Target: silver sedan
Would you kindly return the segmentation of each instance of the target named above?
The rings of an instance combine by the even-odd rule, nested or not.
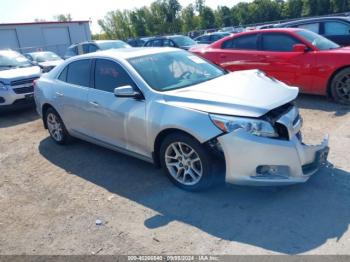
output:
[[[73,136],[153,163],[163,168],[173,183],[186,190],[198,190],[210,187],[220,181],[244,185],[285,185],[307,181],[326,160],[328,152],[328,138],[318,145],[308,146],[303,143],[300,131],[302,120],[297,109],[292,102],[298,96],[298,88],[288,86],[256,70],[228,73],[203,59],[185,51],[169,48],[136,48],[104,51],[71,58],[58,66],[35,83],[35,99],[38,111],[53,140],[59,144],[66,144]]]

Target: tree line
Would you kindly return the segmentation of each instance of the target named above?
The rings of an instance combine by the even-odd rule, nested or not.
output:
[[[186,33],[190,31],[195,30],[252,24],[279,20],[346,12],[350,10],[350,0],[255,0],[251,2],[241,2],[230,8],[226,6],[218,6],[215,10],[205,4],[205,0],[196,0],[195,2],[184,7],[176,0],[155,0],[149,7],[145,6],[131,10],[117,10],[108,12],[104,18],[97,21],[104,33],[93,37],[101,39],[126,39],[134,37],[149,36],[179,33]]]

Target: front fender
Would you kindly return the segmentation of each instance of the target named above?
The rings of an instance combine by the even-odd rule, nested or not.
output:
[[[199,111],[186,108],[182,108],[177,106],[164,103],[154,103],[149,110],[149,122],[150,124],[148,132],[149,132],[149,148],[153,150],[156,139],[158,135],[163,131],[167,129],[175,129],[180,130],[189,134],[195,138],[201,143],[203,143],[221,134],[223,132],[217,128],[212,122],[209,117],[209,114],[206,112]]]

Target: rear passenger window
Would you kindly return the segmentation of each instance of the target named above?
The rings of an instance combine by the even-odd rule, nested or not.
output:
[[[300,43],[299,41],[292,37],[288,35],[284,34],[263,34],[262,43],[262,50],[267,51],[284,52],[288,52],[293,50],[293,45],[296,44]]]
[[[72,62],[68,67],[67,78],[67,82],[73,84],[81,86],[89,87],[90,83],[90,74],[91,60],[82,60],[80,61]]]
[[[350,25],[344,23],[338,22],[333,22],[329,21],[331,22],[325,22],[324,27],[324,34],[329,36],[334,35],[349,35],[350,33]]]
[[[159,47],[163,46],[162,39],[156,39],[158,40],[153,40],[152,42],[152,46],[155,47]]]
[[[228,40],[223,43],[222,46],[223,49],[232,49],[251,50],[256,50],[257,48],[257,34],[249,34],[251,35],[246,35]]]
[[[319,25],[321,24],[317,23],[312,23],[308,24],[305,24],[296,26],[299,28],[305,29],[311,31],[315,33],[319,33]]]
[[[172,41],[173,40],[165,39],[163,41],[163,46],[174,47],[174,45]]]
[[[89,47],[89,53],[94,52],[95,52],[99,49],[98,48],[96,45],[92,44],[90,44]]]
[[[67,70],[68,66],[66,66],[59,76],[58,78],[61,82],[62,81],[66,82],[67,80],[67,74],[68,68]]]
[[[112,61],[100,59],[96,60],[95,73],[95,88],[100,90],[113,93],[115,88],[127,85],[135,86],[134,82],[132,81],[130,77],[124,69],[118,64]]]

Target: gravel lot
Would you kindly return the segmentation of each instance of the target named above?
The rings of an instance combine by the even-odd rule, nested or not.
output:
[[[226,185],[203,193],[187,193],[173,186],[163,174],[148,163],[81,141],[62,147],[53,143],[34,110],[0,114],[0,254],[196,254],[269,254],[273,253],[292,254],[350,254],[350,160],[350,108],[334,104],[322,97],[302,96],[297,100],[305,121],[303,129],[306,142],[318,143],[326,132],[331,136],[331,151],[329,160],[332,166],[324,167],[305,184],[279,188],[252,188]],[[103,225],[95,225],[96,219],[102,219]]]

